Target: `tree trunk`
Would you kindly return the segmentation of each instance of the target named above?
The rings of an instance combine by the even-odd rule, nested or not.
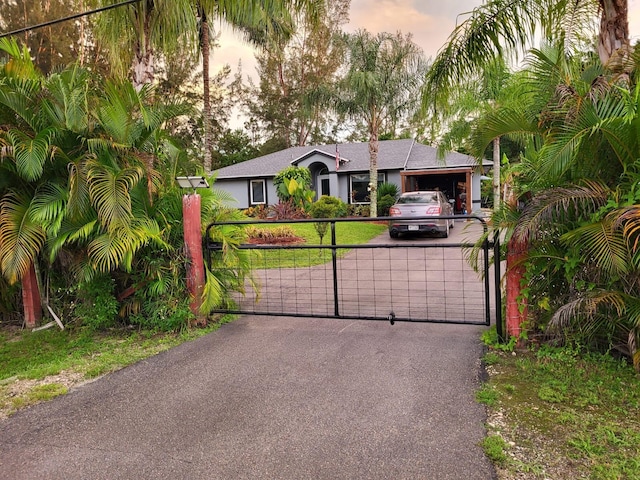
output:
[[[379,144],[378,133],[375,128],[370,133],[369,143],[370,165],[370,170],[369,174],[370,178],[369,186],[370,210],[370,217],[377,217],[377,195],[378,173],[378,164],[377,160],[378,156]]]
[[[210,87],[210,75],[209,71],[210,59],[210,46],[208,20],[204,11],[200,8],[201,26],[200,38],[203,63],[203,116],[204,138],[204,152],[203,163],[205,174],[210,175],[212,168],[212,156],[211,154],[213,141],[212,137],[211,118]]]
[[[154,55],[148,50],[145,52],[136,52],[133,63],[133,84],[136,90],[140,91],[145,84],[152,84],[155,78]]]
[[[151,15],[149,14],[142,19],[142,23],[139,28],[141,33],[134,47],[134,55],[132,68],[133,72],[133,84],[136,90],[140,91],[145,84],[152,84],[155,79],[155,59],[153,51],[150,44],[150,35],[151,27],[150,23]],[[144,8],[152,9],[154,8],[152,4]]]
[[[500,185],[501,165],[500,137],[496,137],[493,141],[493,208],[496,209],[500,206],[501,200],[501,189]]]
[[[609,62],[612,56],[618,52],[624,59],[629,53],[630,48],[628,18],[628,0],[599,0],[600,6],[602,11],[601,15],[599,39],[598,40],[598,51],[601,62],[605,65]]]

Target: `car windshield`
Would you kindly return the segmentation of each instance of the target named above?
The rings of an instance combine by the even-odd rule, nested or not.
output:
[[[419,203],[438,203],[438,197],[436,193],[428,192],[424,193],[419,193],[401,196],[396,203],[402,204]]]

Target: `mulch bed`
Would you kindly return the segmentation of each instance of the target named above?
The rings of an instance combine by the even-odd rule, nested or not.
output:
[[[284,237],[282,238],[267,239],[259,238],[248,238],[246,243],[256,245],[291,245],[296,244],[305,243],[305,239],[300,237]]]

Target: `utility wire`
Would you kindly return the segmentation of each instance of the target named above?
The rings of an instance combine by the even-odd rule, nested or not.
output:
[[[56,24],[75,19],[80,17],[87,16],[98,13],[115,8],[139,2],[141,0],[125,0],[127,1],[103,7],[93,10],[77,14],[60,19],[54,20],[5,33],[0,33],[0,38],[8,36],[14,35],[33,30]]]

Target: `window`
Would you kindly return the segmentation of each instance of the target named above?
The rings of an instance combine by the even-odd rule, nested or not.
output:
[[[370,203],[369,192],[369,173],[364,174],[355,174],[350,176],[350,200],[352,204],[363,203]],[[378,173],[378,186],[385,182],[386,177],[384,173]]]
[[[321,186],[321,195],[330,195],[330,182],[328,178],[322,178],[321,180],[320,178]]]
[[[250,205],[266,204],[266,185],[265,180],[250,180]]]

